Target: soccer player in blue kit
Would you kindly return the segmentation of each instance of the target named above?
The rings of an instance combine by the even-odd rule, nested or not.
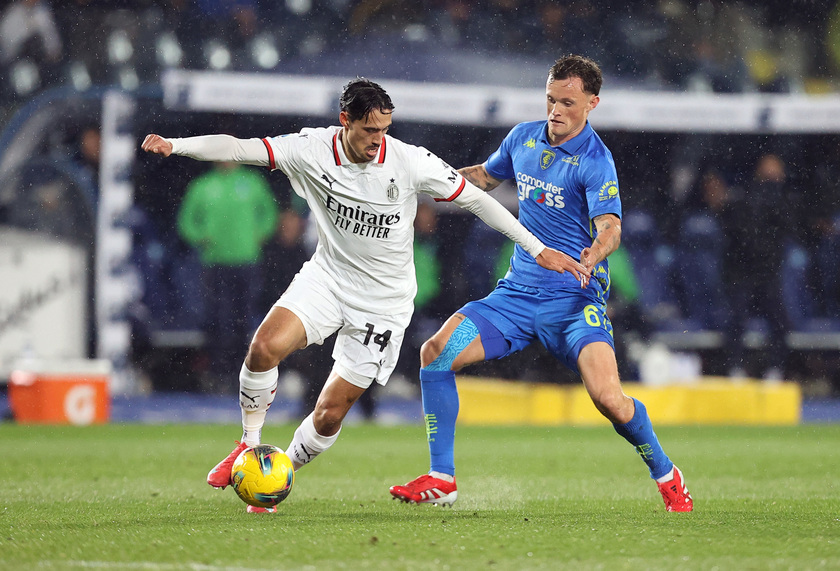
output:
[[[611,153],[588,123],[588,114],[598,105],[602,76],[598,64],[587,58],[571,54],[554,62],[546,83],[547,120],[517,124],[484,164],[465,167],[458,172],[485,192],[496,188],[503,180],[514,179],[518,190],[520,222],[548,246],[567,254],[569,264],[565,273],[550,272],[538,266],[533,257],[517,245],[507,274],[486,298],[468,303],[452,316],[422,347],[420,377],[431,464],[431,471],[406,484],[390,487],[391,495],[405,502],[450,505],[457,499],[454,459],[454,435],[459,402],[454,372],[479,361],[505,357],[538,340],[560,361],[580,375],[595,406],[636,450],[647,466],[663,497],[667,511],[688,512],[694,507],[681,472],[662,450],[643,403],[623,393],[618,373],[611,324],[605,312],[610,283],[607,257],[619,247],[621,230],[621,204],[615,166]],[[578,259],[593,278],[574,270]]]

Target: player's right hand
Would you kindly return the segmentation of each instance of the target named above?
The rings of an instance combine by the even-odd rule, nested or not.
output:
[[[546,247],[535,259],[541,267],[561,273],[568,271],[574,275],[576,279],[580,281],[582,289],[587,286],[591,277],[590,271],[582,264],[564,253],[554,249]]]
[[[148,134],[145,138],[141,146],[144,151],[149,152],[167,157],[170,156],[174,146],[164,138],[156,134]]]

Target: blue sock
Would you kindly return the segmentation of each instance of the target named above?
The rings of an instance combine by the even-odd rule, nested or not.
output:
[[[673,464],[662,448],[653,430],[651,422],[643,403],[634,398],[635,408],[635,413],[631,421],[623,425],[614,424],[615,431],[635,447],[636,451],[647,465],[652,478],[656,479],[666,475],[672,468]]]
[[[454,458],[454,447],[455,425],[459,409],[459,401],[454,372],[450,370],[440,371],[433,371],[423,368],[420,373],[423,409],[431,461],[431,471],[436,471],[451,475],[455,475]]]

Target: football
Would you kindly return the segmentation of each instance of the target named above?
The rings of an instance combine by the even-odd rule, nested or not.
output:
[[[231,482],[236,493],[244,502],[253,506],[267,508],[277,505],[287,497],[292,490],[295,475],[292,462],[283,450],[275,446],[264,444],[247,448],[241,452],[234,462],[231,472]]]

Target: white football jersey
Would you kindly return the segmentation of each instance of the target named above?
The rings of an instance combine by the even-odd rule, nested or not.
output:
[[[376,157],[370,162],[358,164],[349,161],[338,138],[341,127],[305,128],[298,133],[263,139],[269,154],[269,167],[286,173],[295,192],[307,201],[318,230],[318,245],[309,263],[317,264],[333,281],[332,287],[342,301],[355,308],[381,313],[411,311],[416,290],[415,271],[413,257],[414,222],[418,191],[428,194],[438,201],[452,201],[464,188],[466,181],[458,172],[428,150],[404,143],[386,134]]]

